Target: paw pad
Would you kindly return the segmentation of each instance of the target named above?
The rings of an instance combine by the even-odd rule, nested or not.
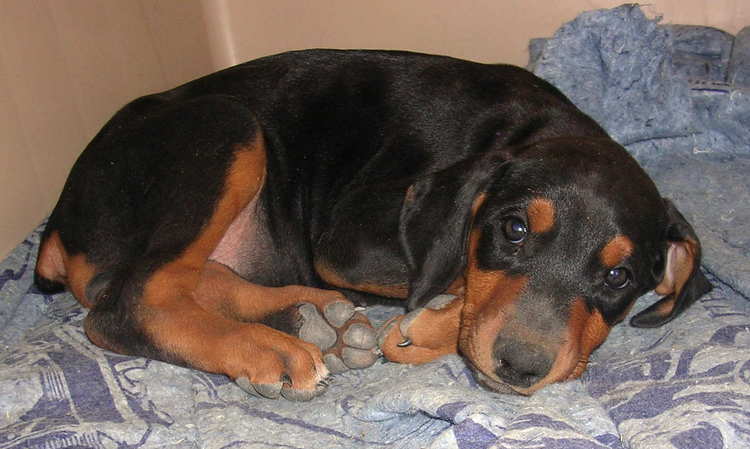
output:
[[[301,317],[302,325],[299,330],[299,337],[303,340],[316,345],[323,351],[330,349],[336,342],[338,338],[336,330],[328,324],[324,318],[320,314],[315,306],[309,303],[305,303],[299,306],[298,311]]]
[[[304,302],[299,308],[302,324],[299,330],[299,337],[303,340],[315,344],[324,352],[323,360],[331,373],[340,373],[353,369],[360,369],[368,367],[375,363],[378,357],[376,333],[365,316],[357,312],[351,303],[343,301],[336,301],[324,306],[322,315],[314,305]]]

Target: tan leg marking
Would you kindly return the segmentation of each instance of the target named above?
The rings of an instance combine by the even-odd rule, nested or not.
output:
[[[399,326],[407,315],[402,315],[393,318],[394,325],[381,344],[381,348],[385,357],[392,362],[411,364],[420,364],[429,362],[445,355],[457,353],[461,314],[464,304],[463,298],[459,297],[443,308],[436,310],[425,308],[411,313],[419,313],[408,326],[408,335],[403,335]],[[411,345],[404,347],[397,346],[407,338],[411,341]]]
[[[82,306],[89,308],[93,306],[93,299],[86,298],[86,288],[90,280],[97,272],[97,268],[88,262],[85,255],[81,253],[72,255],[68,254],[63,245],[58,232],[55,231],[43,242],[36,265],[36,270],[43,278],[62,283],[67,287]]]
[[[376,356],[373,348],[363,348],[368,340],[364,328],[370,329],[373,346],[375,332],[367,318],[363,314],[355,312],[352,303],[340,292],[296,285],[272,288],[249,283],[225,266],[215,262],[209,261],[204,270],[195,297],[201,307],[228,319],[243,321],[260,321],[273,314],[304,303],[311,304],[317,308],[322,321],[310,326],[329,326],[331,332],[335,332],[336,340],[332,347],[320,340],[315,340],[321,344],[325,344],[324,356],[331,354],[336,356],[349,368],[363,368],[368,363],[374,362]],[[328,307],[338,303],[338,311],[349,310],[353,313],[342,323],[335,318],[343,319],[343,315],[330,315]],[[320,338],[324,330],[311,331],[306,322],[300,322],[300,336],[306,335],[309,339],[313,334]],[[364,357],[366,351],[370,351],[369,357]]]
[[[267,287],[251,283],[243,279],[226,266],[209,260],[204,267],[194,296],[197,303],[204,309],[221,315],[227,318],[242,321],[260,321],[274,313],[303,302],[311,303],[321,310],[327,305],[337,301],[348,301],[343,294],[335,291],[296,285],[277,287]]]
[[[196,240],[175,260],[167,264],[154,273],[145,285],[138,318],[145,332],[157,347],[190,364],[206,371],[226,374],[233,378],[246,377],[253,383],[276,383],[286,373],[292,380],[293,388],[311,391],[315,389],[318,382],[327,375],[320,350],[313,345],[281,332],[260,324],[238,322],[208,311],[199,305],[197,294],[208,258],[214,250],[236,216],[261,189],[265,172],[265,152],[261,135],[248,148],[237,148],[235,159],[226,178],[223,196],[219,200],[210,220]]]
[[[96,267],[88,263],[84,254],[78,254],[67,259],[66,270],[68,274],[67,279],[67,286],[82,306],[88,308],[92,307],[96,298],[87,298],[86,293],[86,288],[90,281],[97,272]]]
[[[53,231],[46,240],[42,242],[38,257],[36,264],[36,272],[44,278],[56,282],[65,283],[67,279],[66,273],[65,262],[68,256],[65,250],[59,235],[58,231]]]

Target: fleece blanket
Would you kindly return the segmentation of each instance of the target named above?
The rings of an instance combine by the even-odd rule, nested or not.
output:
[[[69,294],[43,295],[32,286],[33,265],[39,238],[37,229],[0,264],[0,448],[462,448],[736,448],[750,446],[750,278],[748,183],[750,128],[750,31],[733,36],[707,28],[666,26],[646,18],[637,7],[624,7],[585,13],[561,28],[553,38],[532,42],[532,69],[558,86],[633,152],[694,224],[705,245],[705,270],[717,288],[676,320],[659,329],[646,330],[620,325],[595,353],[589,369],[580,380],[549,386],[531,397],[494,394],[479,388],[459,356],[452,356],[418,367],[379,362],[371,368],[337,375],[324,395],[304,404],[249,397],[228,379],[141,358],[117,355],[92,346],[80,329],[85,313]],[[366,312],[377,323],[400,310],[377,305]],[[641,300],[639,309],[656,299],[651,294]]]

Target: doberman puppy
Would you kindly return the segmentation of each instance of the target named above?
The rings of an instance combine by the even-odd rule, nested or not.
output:
[[[77,160],[44,232],[36,269],[37,284],[49,292],[66,286],[89,311],[83,326],[92,343],[118,353],[139,355],[229,376],[252,395],[306,401],[323,391],[328,373],[369,366],[377,359],[377,344],[388,359],[404,363],[423,363],[449,353],[461,353],[483,384],[496,391],[530,394],[545,385],[580,376],[591,353],[626,315],[637,298],[653,288],[664,298],[631,319],[634,326],[651,327],[666,324],[712,287],[699,269],[701,249],[696,233],[627,152],[551,85],[520,68],[403,52],[317,50],[287,53],[251,61],[196,80],[169,91],[139,98],[115,114]],[[410,312],[392,319],[377,333],[346,297],[357,292],[381,298],[403,298]]]

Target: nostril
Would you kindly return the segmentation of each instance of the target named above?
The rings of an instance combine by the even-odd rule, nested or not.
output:
[[[538,382],[546,376],[551,368],[553,360],[540,346],[514,340],[505,340],[495,344],[495,361],[496,367],[495,371],[499,378],[511,385],[527,388]]]
[[[543,375],[532,371],[527,371],[519,370],[506,360],[498,360],[497,363],[496,374],[504,381],[514,386],[529,387],[536,383],[544,377]]]

